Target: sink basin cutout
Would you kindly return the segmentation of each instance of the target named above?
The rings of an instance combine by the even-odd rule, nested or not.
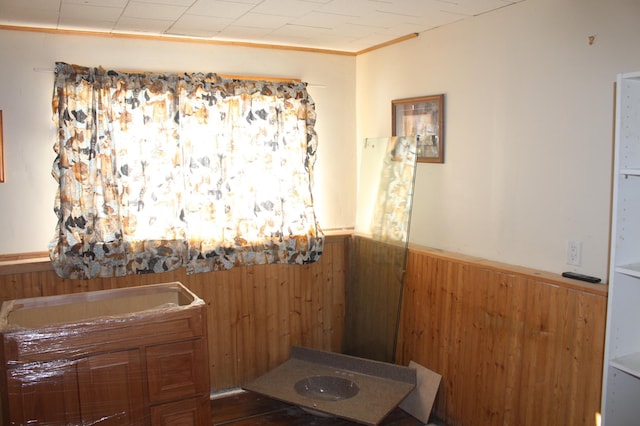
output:
[[[4,302],[0,310],[0,328],[7,329],[37,329],[65,324],[104,321],[110,321],[132,319],[144,312],[161,310],[187,308],[191,306],[205,303],[179,282],[172,282],[136,287],[131,287],[61,295],[20,299]]]
[[[356,383],[351,380],[340,377],[332,376],[311,376],[299,380],[294,386],[295,390],[298,394],[314,400],[331,401],[336,401],[351,398],[358,394],[360,390]]]
[[[378,425],[386,415],[400,403],[416,387],[416,370],[407,367],[308,348],[292,346],[290,358],[265,374],[244,385],[243,388],[296,406],[309,413],[321,417],[337,417],[368,425]]]

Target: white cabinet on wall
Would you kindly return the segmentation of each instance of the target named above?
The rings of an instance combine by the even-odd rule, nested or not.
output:
[[[616,89],[615,155],[614,164],[610,270],[609,277],[609,292],[605,350],[602,404],[602,426],[640,425],[640,72],[618,75]]]

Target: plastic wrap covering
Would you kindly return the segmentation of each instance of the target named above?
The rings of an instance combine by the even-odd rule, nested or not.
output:
[[[1,398],[2,425],[148,425],[173,423],[203,425],[210,424],[209,379],[205,303],[181,284],[170,283],[67,295],[15,300],[3,303],[0,315],[1,352],[2,356]]]

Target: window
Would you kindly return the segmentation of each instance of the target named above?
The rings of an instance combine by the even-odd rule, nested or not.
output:
[[[135,273],[163,272],[183,266],[191,273],[228,269],[238,265],[273,263],[306,263],[316,261],[322,251],[324,237],[316,221],[311,193],[317,138],[315,131],[315,106],[303,83],[279,83],[222,79],[214,74],[184,74],[124,73],[57,63],[53,101],[54,121],[58,131],[53,174],[59,184],[55,207],[59,222],[49,250],[54,267],[60,276],[74,278],[119,276]]]

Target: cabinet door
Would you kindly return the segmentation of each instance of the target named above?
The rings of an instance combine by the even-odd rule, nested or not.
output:
[[[80,424],[80,416],[76,370],[76,366],[71,362],[62,361],[57,362],[30,363],[7,371],[8,415],[10,425],[63,425]]]
[[[98,424],[102,426],[140,425],[145,424],[145,409],[144,390],[143,386],[144,380],[140,357],[140,351],[136,349],[91,356],[78,362],[78,380],[80,395],[80,403],[83,424]]]
[[[156,406],[151,408],[152,426],[207,426],[211,424],[210,403],[208,395],[196,398],[188,399]]]
[[[146,352],[149,392],[149,398],[152,403],[193,396],[204,393],[209,394],[207,373],[203,373],[202,368],[208,361],[205,357],[204,341],[200,339],[192,340],[148,347]]]

